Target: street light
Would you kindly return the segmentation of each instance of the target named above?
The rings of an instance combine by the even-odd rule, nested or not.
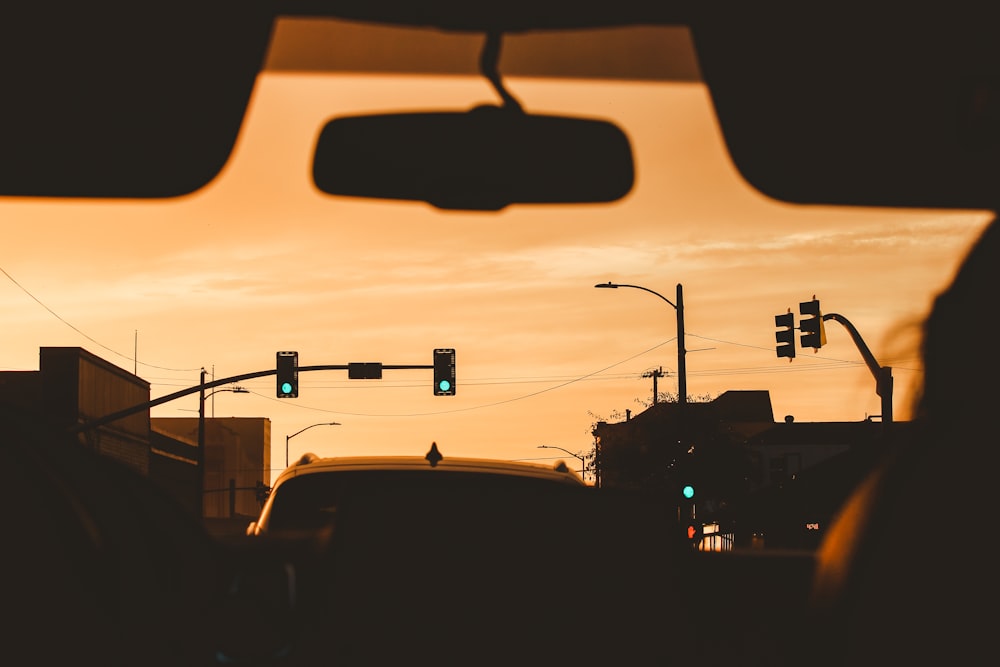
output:
[[[196,505],[199,518],[204,519],[204,492],[206,471],[205,436],[205,399],[219,392],[249,393],[248,390],[238,385],[216,389],[209,393],[205,394],[205,382],[206,372],[203,367],[200,372],[198,439],[198,464]]]
[[[342,425],[337,422],[329,422],[327,423],[321,423],[313,424],[302,429],[297,432],[290,435],[286,435],[286,469],[289,464],[289,442],[291,438],[311,428],[318,426],[331,426]]]
[[[585,479],[586,463],[585,457],[558,446],[538,445],[537,448],[552,448],[560,450],[576,458],[581,461],[582,468],[581,469],[581,478]]]
[[[206,399],[212,396],[217,393],[223,392],[242,393],[250,393],[248,389],[238,385],[232,386],[234,387],[218,388],[206,394],[205,397]]]
[[[594,288],[609,288],[614,289],[622,287],[639,289],[653,294],[669,304],[675,309],[677,318],[678,380],[678,404],[683,407],[687,402],[686,357],[684,325],[684,314],[682,284],[678,283],[676,287],[676,303],[671,301],[662,295],[648,288],[636,285],[609,283],[596,284]]]

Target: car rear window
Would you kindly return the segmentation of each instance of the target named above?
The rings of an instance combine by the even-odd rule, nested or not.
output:
[[[607,493],[605,489],[534,479],[483,475],[400,474],[391,485],[359,475],[341,486],[324,581],[331,601],[329,631],[322,634],[334,655],[330,662],[350,662],[363,654],[366,664],[400,664],[415,651],[427,651],[437,664],[476,664],[486,651],[492,664],[566,664],[599,658],[608,664],[640,664],[636,657],[653,658],[641,664],[666,664],[675,648],[661,641],[664,628],[681,628],[672,611],[682,607],[662,604],[677,595],[675,559],[663,514],[635,497]],[[602,632],[568,648],[563,639],[597,622]],[[298,479],[322,488],[322,479]]]
[[[587,487],[566,484],[549,479],[521,476],[423,470],[415,471],[343,471],[309,474],[290,479],[276,488],[266,527],[268,531],[306,531],[324,528],[336,522],[347,507],[374,507],[388,502],[393,514],[402,515],[410,508],[420,506],[427,512],[427,518],[443,522],[453,521],[470,506],[477,506],[479,511],[515,513],[537,507],[536,502],[548,502],[555,497],[572,496],[587,492]]]

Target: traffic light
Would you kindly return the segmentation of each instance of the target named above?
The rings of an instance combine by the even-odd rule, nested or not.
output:
[[[801,302],[799,309],[802,316],[810,316],[800,318],[801,344],[803,348],[810,347],[817,350],[826,344],[826,336],[819,301],[814,298],[810,301]]]
[[[682,539],[696,549],[700,546],[703,536],[703,527],[701,521],[696,516],[695,487],[691,484],[681,485],[681,498],[678,507],[678,516]]]
[[[296,398],[298,394],[298,353],[294,351],[280,351],[276,353],[276,394],[278,398]]]
[[[685,537],[694,549],[699,549],[704,536],[704,528],[700,521],[692,519],[685,523]]]
[[[783,314],[775,315],[775,325],[780,328],[775,334],[778,345],[776,345],[776,351],[778,358],[786,357],[792,360],[796,355],[796,351],[794,325],[794,314],[790,311]]]
[[[455,395],[456,363],[455,350],[450,348],[448,349],[435,349],[433,355],[433,368],[434,382],[433,389],[434,395],[438,396]]]
[[[271,492],[271,487],[270,487],[259,480],[255,483],[254,491],[256,500],[261,506],[265,503]]]

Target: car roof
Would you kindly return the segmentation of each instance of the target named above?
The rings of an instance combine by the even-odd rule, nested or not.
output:
[[[542,479],[573,485],[586,486],[582,478],[562,461],[547,465],[521,461],[468,457],[446,457],[441,455],[436,444],[432,443],[431,447],[424,456],[369,456],[321,457],[310,453],[304,455],[279,475],[275,486],[287,479],[307,474],[338,472],[379,471],[416,471],[484,474]]]
[[[56,3],[14,2],[7,23],[19,26],[0,42],[0,69],[8,93],[0,113],[0,132],[6,156],[0,168],[0,196],[111,197],[138,198],[173,197],[198,191],[219,173],[233,149],[277,19],[290,16],[476,31],[489,29],[510,32],[586,26],[687,25],[692,31],[698,58],[730,154],[745,179],[767,195],[784,201],[846,205],[993,208],[998,177],[996,80],[998,75],[996,20],[991,3],[872,3],[853,0],[817,21],[809,5],[789,0],[715,4],[631,0],[582,4],[560,0],[466,3],[444,0],[421,1],[297,0],[282,3],[184,0],[154,4],[155,20],[130,22],[128,31],[120,29],[130,2],[99,0],[85,4],[62,0]]]

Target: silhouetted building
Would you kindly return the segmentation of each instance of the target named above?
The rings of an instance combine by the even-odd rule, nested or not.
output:
[[[913,422],[895,422],[890,425],[878,421],[797,423],[789,419],[755,435],[746,442],[752,458],[753,476],[750,480],[750,493],[738,509],[736,519],[745,531],[759,536],[768,547],[814,548],[844,501],[885,452],[890,440],[912,437]]]
[[[836,510],[883,450],[888,429],[880,422],[795,423],[790,417],[776,424],[768,391],[727,391],[708,403],[658,403],[620,423],[599,422],[595,429],[595,466],[600,487],[634,489],[662,499],[667,505],[679,504],[681,486],[691,483],[696,489],[696,510],[706,522],[716,522],[735,544],[774,547],[814,547]],[[909,423],[892,424],[893,435],[904,437]]]
[[[259,512],[258,488],[261,483],[270,487],[271,433],[270,419],[263,417],[205,417],[206,464],[204,508],[204,518],[210,520],[231,519],[242,528]],[[167,418],[153,417],[151,423],[153,432],[187,444],[191,452],[197,453],[199,417]]]
[[[26,418],[35,420],[51,429],[69,434],[73,428],[90,420],[149,401],[150,386],[147,381],[79,347],[41,347],[39,353],[39,371],[0,371],[0,400],[23,411]],[[150,465],[149,416],[147,410],[68,437],[67,442],[75,441],[100,454],[119,461],[148,476]]]
[[[198,418],[150,418],[148,408],[106,424],[77,431],[78,427],[92,420],[150,402],[150,383],[80,347],[41,347],[38,371],[0,371],[0,402],[26,424],[35,423],[65,439],[66,446],[83,446],[137,470],[193,512],[197,510],[199,481],[198,452]],[[232,518],[243,526],[259,509],[258,495],[260,484],[270,485],[270,420],[266,418],[205,418],[206,463],[204,517],[209,519]]]
[[[151,450],[149,478],[165,489],[193,514],[197,515],[199,509],[198,502],[199,483],[198,476],[198,442],[182,438],[151,423],[150,434]]]
[[[744,443],[750,436],[773,425],[773,414],[768,391],[728,391],[710,402],[689,402],[682,406],[676,403],[660,402],[620,423],[598,422],[594,433],[596,445],[595,465],[600,487],[669,491],[672,473],[685,465],[687,456],[700,448],[720,443]]]

